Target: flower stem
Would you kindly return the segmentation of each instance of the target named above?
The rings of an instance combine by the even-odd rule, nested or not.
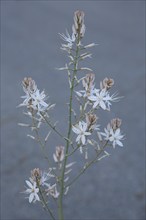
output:
[[[106,142],[103,146],[99,153],[97,154],[95,158],[85,165],[86,166],[82,169],[81,170],[77,176],[65,187],[67,187],[71,186],[86,170],[94,163],[97,162],[97,159],[99,156],[104,150],[107,145],[108,141],[106,141]]]
[[[65,156],[66,154],[64,161],[62,169],[62,171],[60,183],[61,183],[60,190],[60,195],[58,201],[58,212],[59,220],[64,220],[63,207],[63,201],[64,185],[64,175],[67,162],[69,146],[70,144],[70,140],[72,124],[72,106],[73,94],[75,81],[75,77],[77,72],[78,59],[79,49],[78,43],[77,43],[75,59],[74,58],[74,63],[73,74],[71,83],[70,92],[69,111],[69,117],[68,132],[66,142],[66,149]]]
[[[55,220],[55,218],[52,212],[48,206],[43,194],[43,193],[39,184],[37,180],[37,186],[38,186],[41,199],[42,204],[43,202],[43,206],[46,210],[47,211],[48,211],[50,215],[52,220]]]

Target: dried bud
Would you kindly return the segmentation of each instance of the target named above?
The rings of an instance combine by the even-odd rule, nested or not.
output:
[[[63,161],[64,157],[64,147],[62,146],[57,146],[56,149],[55,155],[54,153],[53,156],[55,162],[59,162]]]
[[[85,12],[81,11],[77,10],[79,11],[75,11],[74,16],[74,23],[72,27],[72,28],[74,35],[82,38],[83,37],[85,32],[84,17],[84,13]]]
[[[40,179],[42,174],[42,171],[38,168],[36,168],[32,170],[31,173],[31,178],[35,181],[37,180],[35,179]]]
[[[102,89],[106,89],[107,90],[111,88],[114,84],[114,80],[112,79],[105,78],[101,83],[100,81],[100,88]]]
[[[34,80],[31,80],[33,79],[29,77],[27,78],[26,76],[22,82],[23,88],[25,93],[26,92],[32,93],[35,92],[37,89],[37,87]]]
[[[118,129],[119,128],[120,128],[122,121],[122,120],[118,118],[115,118],[111,120],[111,126],[113,129],[114,130]]]
[[[84,78],[82,82],[83,86],[84,87],[88,97],[89,96],[91,95],[91,91],[94,87],[95,74],[91,73],[90,73],[88,74],[87,74],[85,78]]]
[[[86,120],[88,128],[88,130],[91,130],[95,128],[96,122],[98,118],[97,117],[95,114],[86,114]]]

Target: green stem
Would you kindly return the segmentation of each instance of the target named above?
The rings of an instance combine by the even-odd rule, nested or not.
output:
[[[36,138],[37,136],[37,141],[41,147],[41,150],[44,157],[47,161],[50,168],[51,167],[52,167],[49,159],[46,152],[45,151],[45,145],[46,143],[43,144],[40,137],[37,126],[35,122],[34,116],[32,119],[33,126],[35,127],[34,131],[35,129]],[[54,170],[52,170],[53,173],[56,178],[57,176]]]
[[[42,200],[41,200],[43,204],[43,205],[47,211],[48,211],[52,219],[53,220],[55,220],[55,218],[52,212],[48,206],[43,194],[43,193],[40,186],[39,185],[38,181],[37,184],[39,189],[39,193]]]
[[[94,163],[97,162],[97,159],[99,156],[104,150],[107,145],[108,141],[106,141],[106,142],[103,146],[99,153],[98,153],[94,159],[87,164],[86,165],[82,170],[81,168],[81,170],[77,176],[65,187],[67,187],[71,186],[86,170]]]
[[[61,137],[64,139],[66,138],[58,131],[54,125],[52,125],[42,113],[40,113],[42,117],[43,117],[46,122],[52,129],[53,130]]]
[[[77,72],[78,56],[79,50],[78,41],[77,44],[75,59],[74,64],[73,75],[71,83],[70,93],[69,110],[69,120],[68,129],[68,133],[66,141],[66,149],[65,156],[66,154],[64,161],[62,169],[62,171],[60,183],[61,183],[60,190],[60,194],[58,202],[58,210],[59,220],[64,220],[63,207],[63,201],[64,185],[64,175],[67,162],[69,146],[70,144],[70,140],[72,124],[72,103],[74,87],[75,80],[75,76]]]

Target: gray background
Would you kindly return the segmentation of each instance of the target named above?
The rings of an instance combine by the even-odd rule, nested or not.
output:
[[[73,12],[78,9],[85,11],[85,19],[86,31],[84,43],[89,43],[93,42],[101,44],[90,51],[93,51],[93,58],[85,63],[87,67],[92,67],[96,75],[96,83],[108,76],[115,79],[115,90],[119,92],[124,98],[113,106],[110,113],[103,112],[103,121],[101,120],[102,127],[112,118],[119,115],[123,120],[123,124],[122,129],[126,136],[124,143],[124,148],[117,148],[111,151],[111,156],[90,169],[72,188],[65,201],[65,215],[68,220],[72,219],[127,220],[145,220],[145,184],[144,179],[145,175],[144,140],[144,61],[144,24],[144,1],[1,1],[1,8],[1,106],[1,115],[2,117],[1,130],[1,201],[2,209],[1,220],[14,219],[48,219],[47,215],[38,204],[31,206],[20,192],[24,190],[24,180],[28,178],[30,170],[35,167],[46,168],[46,163],[41,156],[39,147],[33,141],[26,137],[28,130],[17,126],[17,122],[24,122],[25,118],[22,113],[22,109],[15,108],[21,101],[20,96],[23,95],[21,84],[21,80],[26,76],[30,76],[35,79],[40,89],[45,89],[49,95],[51,102],[55,102],[57,106],[52,114],[53,119],[59,120],[59,128],[65,131],[66,123],[66,116],[67,108],[66,104],[68,97],[68,86],[66,73],[57,71],[54,67],[61,67],[67,62],[66,55],[59,49],[61,41],[57,33],[65,32],[66,27],[70,32],[73,21]],[[50,144],[53,147],[59,144],[63,144],[59,138],[52,137]]]

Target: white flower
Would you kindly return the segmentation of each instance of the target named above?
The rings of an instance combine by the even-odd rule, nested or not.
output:
[[[119,127],[116,131],[111,130],[110,134],[110,138],[109,139],[112,143],[113,141],[113,147],[115,148],[116,145],[120,145],[118,146],[123,147],[123,145],[121,141],[119,140],[122,140],[124,136],[122,134],[121,136],[120,129]]]
[[[105,133],[103,132],[101,132],[99,133],[105,137],[105,140],[109,140],[110,136],[110,134],[112,129],[108,124],[107,128],[104,128]]]
[[[105,140],[113,142],[112,143],[114,149],[116,145],[118,145],[122,147],[123,147],[123,145],[121,141],[122,140],[124,136],[122,135],[121,134],[120,128],[119,128],[115,130],[113,130],[113,128],[108,125],[107,128],[106,130],[106,128],[104,129],[105,133],[101,132],[101,136],[102,134],[105,138]]]
[[[101,90],[95,90],[95,94],[92,95],[88,97],[89,100],[94,102],[93,107],[93,108],[97,108],[95,107],[100,106],[102,109],[106,110],[106,103],[105,105],[106,99],[106,92],[103,88],[103,90],[99,91]]]
[[[38,90],[34,80],[33,80],[30,78],[25,78],[23,81],[23,89],[25,93],[25,95],[21,97],[24,99],[23,103],[22,103],[18,106],[26,106],[29,110],[29,108],[33,108],[32,109],[37,111],[37,113],[44,112],[47,110],[48,110],[49,105],[45,102],[46,98],[47,98],[45,93],[44,92],[44,91],[41,92]]]
[[[29,181],[27,180],[25,181],[29,188],[28,189],[27,188],[25,192],[26,194],[30,194],[29,197],[29,203],[33,202],[40,201],[40,199],[38,195],[39,189],[38,187],[37,189],[36,182],[32,182],[32,183]]]
[[[59,34],[61,37],[67,44],[62,44],[63,49],[64,47],[67,48],[71,49],[73,45],[73,43],[74,43],[76,38],[75,37],[74,33],[73,32],[71,37],[66,29],[66,35],[64,34],[60,34],[59,32]]]
[[[73,132],[77,134],[78,135],[76,139],[77,144],[78,143],[82,143],[84,146],[86,141],[86,136],[91,135],[91,133],[89,132],[87,132],[87,123],[86,123],[82,121],[83,122],[78,122],[80,123],[75,126],[72,126],[72,128]]]
[[[44,92],[44,91],[41,92],[41,94],[39,90],[35,90],[37,91],[31,95],[32,100],[32,104],[31,104],[33,109],[38,111],[39,112],[43,112],[47,110],[48,106],[49,105],[45,102],[46,96]]]
[[[89,100],[94,102],[93,107],[93,108],[97,108],[95,107],[99,106],[104,110],[110,110],[111,101],[117,101],[121,98],[116,96],[118,95],[116,93],[110,96],[109,92],[104,89],[100,90],[96,89],[94,90],[94,94],[88,97]]]

